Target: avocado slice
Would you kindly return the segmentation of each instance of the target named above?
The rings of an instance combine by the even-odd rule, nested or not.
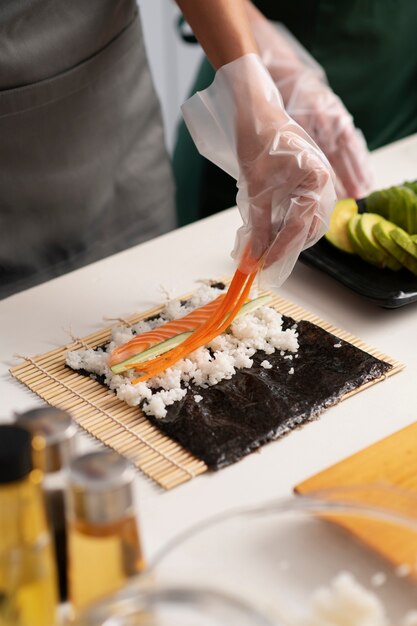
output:
[[[337,248],[345,252],[352,254],[355,252],[348,234],[348,223],[351,218],[358,213],[358,206],[356,202],[352,197],[338,201],[331,215],[330,220],[329,228],[324,237],[333,245]]]
[[[386,189],[373,192],[366,197],[365,202],[365,208],[367,212],[374,213],[378,214],[385,218],[389,219],[390,191],[389,189]]]
[[[404,183],[404,187],[406,187],[412,190],[414,194],[416,194],[417,196],[417,181],[405,181]]]
[[[378,267],[382,267],[382,263],[370,246],[368,242],[362,243],[363,236],[359,235],[360,224],[364,215],[364,214],[358,215],[352,217],[348,224],[348,232],[354,251],[365,261]]]
[[[353,250],[357,255],[362,248],[362,247],[358,238],[357,231],[357,226],[360,219],[360,215],[355,215],[348,221],[348,234]]]
[[[417,260],[405,250],[392,238],[391,233],[399,227],[385,219],[374,225],[373,232],[378,242],[395,258],[405,267],[415,274],[417,275]]]
[[[416,191],[417,185],[413,183],[406,183],[402,186],[394,186],[387,189],[374,192],[369,195],[364,201],[367,212],[378,214],[397,225],[401,227],[410,234],[417,234],[417,198]]]
[[[416,196],[411,189],[404,187],[396,186],[390,188],[389,218],[388,219],[395,224],[408,231],[409,228],[412,228],[413,215],[415,212],[415,202]]]
[[[390,234],[395,243],[399,246],[414,259],[415,263],[415,270],[413,269],[410,270],[417,274],[417,243],[413,241],[413,240],[408,233],[398,227],[394,228]]]
[[[416,185],[410,182],[408,186],[404,186],[404,189],[407,189],[408,194],[407,199],[407,205],[406,226],[405,230],[410,234],[417,234],[417,204]]]
[[[170,350],[178,346],[189,337],[191,336],[194,331],[187,331],[189,332],[184,332],[163,341],[121,362],[116,364],[111,367],[112,373],[119,374],[129,369],[130,365],[141,363],[161,355]],[[235,318],[236,319],[244,315],[252,312],[258,308],[269,303],[272,297],[268,295],[264,295],[253,299],[242,306]]]
[[[373,264],[380,267],[387,267],[395,271],[401,269],[401,264],[380,245],[373,233],[373,227],[379,222],[384,219],[380,215],[369,213],[363,213],[358,221],[356,230],[358,238],[363,249],[365,249],[369,259],[372,259]]]
[[[404,212],[403,227],[407,233],[414,234],[412,233],[417,233],[417,197],[413,189],[405,186],[400,189],[403,189],[403,208]],[[396,220],[391,220],[395,223],[396,223]]]
[[[417,206],[415,206],[415,210],[410,218],[410,229],[406,229],[410,233],[417,233]],[[404,187],[412,191],[415,197],[414,200],[414,204],[416,204],[417,194],[417,181],[404,181]]]

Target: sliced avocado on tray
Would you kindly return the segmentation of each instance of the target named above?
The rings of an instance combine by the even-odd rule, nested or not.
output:
[[[384,308],[397,308],[413,302],[417,303],[417,278],[415,249],[411,244],[417,244],[417,181],[405,183],[396,190],[392,188],[379,191],[364,198],[356,199],[349,198],[338,202],[334,210],[335,219],[331,218],[328,233],[315,245],[302,252],[300,260],[319,269],[328,274],[353,291]],[[383,262],[378,253],[375,259],[374,241],[384,249],[387,256]],[[368,217],[363,223],[360,217],[375,212],[381,220],[372,224]],[[392,237],[390,232],[402,226],[404,227]],[[408,230],[408,236],[404,237],[403,233]],[[402,267],[399,272],[391,271]]]
[[[397,271],[403,267],[417,275],[417,181],[413,182],[406,182],[402,185],[375,192],[363,199],[357,200],[350,198],[342,200],[337,203],[330,220],[330,225],[325,237],[329,242],[341,251],[356,254],[365,261],[379,268],[386,268]]]

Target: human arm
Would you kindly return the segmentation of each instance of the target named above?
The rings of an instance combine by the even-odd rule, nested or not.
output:
[[[219,68],[214,83],[209,89],[197,94],[183,106],[184,117],[194,140],[201,153],[237,179],[237,203],[243,219],[243,226],[239,229],[233,254],[243,271],[252,271],[246,252],[249,248],[252,260],[261,262],[269,275],[266,281],[276,288],[287,278],[301,250],[316,241],[325,231],[336,199],[331,168],[325,156],[309,137],[290,117],[284,109],[280,94],[257,54],[251,30],[248,35],[248,18],[242,0],[177,0],[186,18],[214,66]]]
[[[243,0],[175,0],[204,50],[208,58],[216,70],[222,66],[250,53],[258,53],[258,48],[254,38]]]
[[[369,155],[363,136],[354,125],[352,117],[340,99],[332,90],[328,84],[324,70],[290,33],[283,26],[271,24],[249,0],[244,0],[249,21],[263,61],[282,95],[287,112],[304,128],[326,154],[338,177],[340,194],[361,197],[369,191],[372,179]]]

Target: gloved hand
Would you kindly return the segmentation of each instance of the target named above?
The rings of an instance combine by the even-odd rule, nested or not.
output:
[[[237,202],[244,224],[238,231],[233,256],[238,260],[241,271],[253,271],[255,262],[261,259],[264,268],[263,285],[279,287],[289,275],[301,250],[315,243],[327,229],[330,216],[336,201],[333,172],[327,159],[307,134],[285,111],[281,97],[270,75],[257,55],[248,54],[222,67],[217,73],[211,86],[203,92],[198,92],[182,106],[185,121],[200,152],[236,179],[238,189]]]
[[[338,196],[364,197],[370,189],[372,178],[367,147],[362,134],[354,125],[352,117],[340,99],[329,87],[324,70],[309,54],[284,26],[272,24],[262,17],[251,19],[251,25],[262,60],[270,73],[282,96],[287,111],[306,131],[316,142],[326,155],[334,169],[338,179]]]

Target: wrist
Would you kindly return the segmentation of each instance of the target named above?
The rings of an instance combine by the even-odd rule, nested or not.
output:
[[[303,75],[310,79],[314,78],[322,83],[327,84],[326,74],[323,69],[282,24],[270,22],[266,19],[252,19],[251,26],[254,38],[259,50],[259,54],[265,66],[268,70],[277,86],[296,80]]]

